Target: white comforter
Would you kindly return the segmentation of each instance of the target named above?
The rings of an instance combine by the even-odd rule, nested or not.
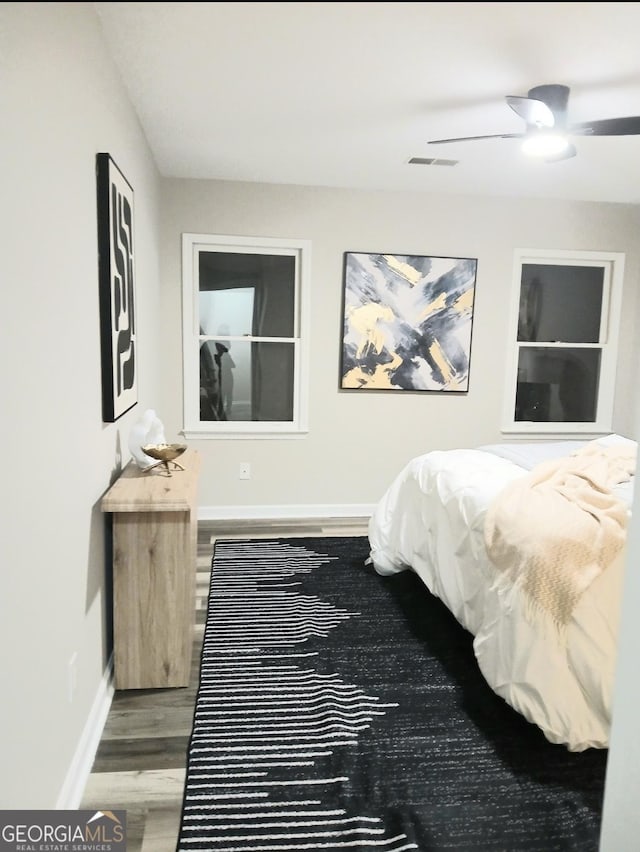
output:
[[[621,588],[624,558],[618,559],[591,584],[578,603],[561,641],[555,631],[541,631],[527,615],[526,603],[520,590],[490,564],[485,545],[484,524],[487,509],[502,488],[543,460],[570,454],[586,442],[551,442],[537,444],[495,445],[477,449],[433,451],[414,459],[401,471],[377,505],[369,525],[371,559],[378,574],[389,574],[410,568],[417,572],[431,592],[443,601],[460,623],[474,635],[474,651],[482,672],[492,689],[526,718],[539,726],[549,741],[567,746],[572,751],[608,746]],[[618,496],[631,506],[631,482],[615,490]],[[602,443],[628,441],[620,436],[608,436]]]

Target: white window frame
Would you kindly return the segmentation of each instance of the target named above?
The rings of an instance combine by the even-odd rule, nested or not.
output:
[[[624,274],[625,253],[609,252],[532,249],[517,249],[515,253],[509,327],[510,344],[507,365],[502,434],[525,434],[547,438],[551,435],[580,438],[586,435],[605,435],[612,431],[613,411],[618,350],[618,343]],[[593,344],[533,342],[521,342],[517,340],[522,270],[524,264],[603,267],[604,273],[604,284],[599,341]],[[582,347],[599,348],[601,352],[595,422],[565,422],[515,421],[515,410],[517,374],[520,349],[525,346],[551,348],[571,348]]]
[[[306,240],[185,233],[182,237],[183,373],[183,436],[193,439],[226,438],[291,438],[302,437],[308,433],[309,321],[311,244]],[[201,421],[199,392],[200,384],[199,272],[198,256],[200,251],[215,251],[239,253],[257,253],[293,256],[295,260],[295,274],[294,337],[285,339],[294,345],[294,378],[293,416],[291,421]],[[281,338],[270,338],[273,342]]]

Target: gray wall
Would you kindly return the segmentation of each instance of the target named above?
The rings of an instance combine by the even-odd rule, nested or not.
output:
[[[620,251],[626,253],[626,280],[621,335],[619,389],[615,409],[615,428],[624,433],[632,429],[633,407],[627,380],[632,357],[634,318],[638,305],[640,208],[634,206],[468,197],[441,197],[422,194],[355,191],[210,181],[164,180],[162,192],[162,257],[164,346],[171,380],[165,384],[162,414],[169,433],[176,436],[182,425],[181,366],[181,234],[185,232],[309,239],[312,243],[310,434],[304,439],[191,441],[204,455],[200,499],[201,507],[284,505],[370,505],[380,497],[392,477],[410,458],[431,449],[468,446],[500,439],[514,248],[533,248]],[[342,267],[344,251],[427,254],[478,258],[478,269],[468,394],[340,391],[338,387],[341,332]],[[239,481],[238,472],[240,461],[251,462],[252,480]]]
[[[100,499],[127,455],[128,428],[143,406],[156,403],[159,377],[158,175],[140,127],[106,50],[91,3],[4,3],[0,4],[1,100],[0,162],[2,167],[1,282],[3,301],[0,359],[2,374],[2,479],[3,499],[0,571],[0,641],[2,697],[0,704],[0,808],[52,808],[58,801],[101,686],[110,648],[110,598],[104,515],[99,510]],[[110,152],[134,188],[139,357],[139,406],[112,425],[101,423],[95,156],[98,151]],[[68,662],[77,653],[77,686],[73,702],[67,700]]]

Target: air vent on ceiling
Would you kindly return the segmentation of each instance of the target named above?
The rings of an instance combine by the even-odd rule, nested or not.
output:
[[[410,164],[430,165],[439,166],[453,166],[457,165],[459,161],[455,160],[439,158],[428,158],[414,157],[409,160]]]

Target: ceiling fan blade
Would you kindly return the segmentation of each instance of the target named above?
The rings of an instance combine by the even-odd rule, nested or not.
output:
[[[559,154],[545,157],[545,162],[548,163],[558,162],[566,160],[575,157],[577,153],[577,149],[573,144],[569,144],[567,148]]]
[[[523,138],[524,134],[517,133],[519,134],[494,134],[484,135],[465,137],[435,140],[431,140],[426,144],[439,144],[460,142],[496,138]]]
[[[640,135],[640,116],[630,116],[598,120],[573,124],[570,128],[570,133],[577,135],[608,136],[631,135]]]
[[[540,127],[553,127],[555,123],[554,113],[548,105],[542,101],[535,98],[522,96],[506,96],[506,102],[527,124]]]

